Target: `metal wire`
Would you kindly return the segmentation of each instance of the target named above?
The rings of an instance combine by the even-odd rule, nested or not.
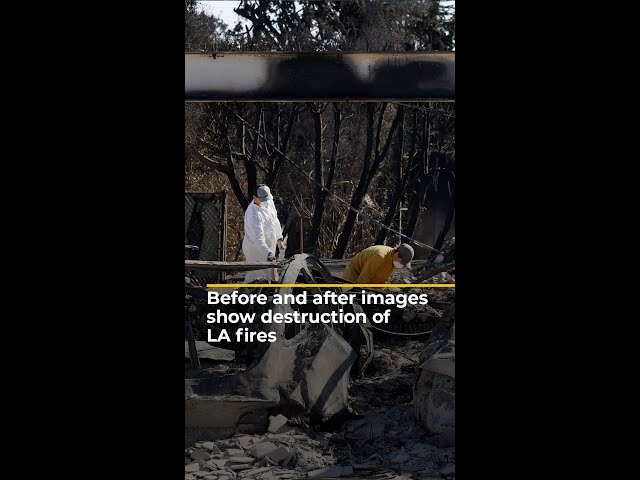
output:
[[[400,102],[387,102],[392,104],[399,105],[424,112],[435,112],[440,113],[446,115],[450,118],[450,117],[455,116],[455,110],[450,110],[452,111],[447,110],[439,109],[428,107],[423,107],[409,104]]]
[[[431,330],[422,332],[412,333],[406,333],[382,329],[373,325],[369,325],[373,328],[380,331],[391,334],[395,335],[408,336],[415,336],[429,334],[433,331]]]

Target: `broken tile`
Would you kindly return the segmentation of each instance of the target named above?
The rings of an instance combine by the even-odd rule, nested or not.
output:
[[[400,453],[391,460],[392,462],[397,463],[404,463],[410,459],[410,456],[405,453]]]
[[[273,450],[266,455],[266,457],[267,457],[277,463],[278,463],[288,458],[290,453],[288,449],[284,447],[280,447],[274,450]]]
[[[269,423],[268,432],[273,433],[278,433],[279,430],[287,424],[287,417],[281,414],[269,417]]]
[[[235,354],[234,350],[225,349],[213,346],[204,341],[196,341],[196,348],[199,359],[205,359],[215,361],[233,361],[235,358]],[[188,343],[189,342],[185,341],[185,359],[190,358]]]
[[[250,469],[254,466],[251,464],[232,464],[234,465],[230,465],[228,468],[235,471],[240,470]]]
[[[294,448],[289,454],[287,457],[281,464],[283,467],[287,467],[296,456],[296,451],[298,451]]]
[[[230,472],[226,470],[216,470],[208,472],[207,471],[207,475],[220,476],[229,476],[230,474]]]
[[[319,468],[326,466],[325,465],[322,454],[315,450],[310,450],[306,448],[300,447],[297,450],[297,465],[304,468],[306,470],[311,470]],[[314,467],[312,468],[306,468],[308,467]]]
[[[341,476],[343,468],[342,466],[334,466],[330,467],[326,467],[308,472],[308,476],[312,478],[324,479],[327,478],[338,478]]]
[[[427,450],[423,452],[416,452],[418,453],[412,452],[412,455],[414,455],[419,458],[423,459],[427,459],[432,458],[433,454],[433,451],[429,450]]]
[[[206,466],[210,466],[215,469],[220,469],[220,470],[224,469],[225,466],[230,463],[228,459],[212,459],[206,462]]]
[[[209,459],[210,455],[211,454],[207,451],[202,449],[196,449],[191,452],[191,458],[196,461],[205,461]]]
[[[185,474],[185,480],[194,480],[197,478],[190,474]]]
[[[449,465],[439,470],[440,475],[443,476],[447,476],[455,474],[455,465]]]
[[[227,454],[230,456],[241,456],[245,454],[244,450],[240,449],[229,448],[228,450],[227,448]]]
[[[255,462],[255,459],[251,457],[245,456],[234,456],[227,459],[232,463],[251,463]]]
[[[250,447],[254,442],[254,437],[248,436],[243,436],[241,437],[236,437],[236,440],[245,451],[249,449]]]
[[[247,470],[242,471],[238,474],[242,477],[244,477],[258,475],[267,471],[269,471],[272,469],[269,467],[257,467],[259,468],[254,468]]]
[[[251,448],[250,453],[253,457],[260,459],[278,448],[278,446],[271,442],[263,442],[257,444]]]
[[[196,472],[200,471],[200,464],[196,462],[185,466],[185,472]]]
[[[278,466],[278,464],[279,463],[275,462],[268,457],[265,456],[264,459],[268,464],[274,466]]]

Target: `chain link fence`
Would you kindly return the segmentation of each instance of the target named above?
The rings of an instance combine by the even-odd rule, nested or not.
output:
[[[226,192],[215,193],[195,192],[185,192],[185,245],[191,245],[199,248],[192,250],[185,249],[185,259],[209,261],[226,261],[226,245],[227,201]],[[190,271],[188,276],[198,284],[214,283],[224,280],[224,274],[219,272],[200,272]]]

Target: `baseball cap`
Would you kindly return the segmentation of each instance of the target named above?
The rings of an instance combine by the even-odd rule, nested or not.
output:
[[[265,185],[259,185],[257,189],[257,196],[259,200],[263,202],[269,200],[273,200],[273,196],[271,195],[269,187]]]
[[[412,268],[410,263],[414,256],[414,251],[412,247],[408,244],[402,243],[397,249],[398,252],[402,260],[402,264],[407,268]]]

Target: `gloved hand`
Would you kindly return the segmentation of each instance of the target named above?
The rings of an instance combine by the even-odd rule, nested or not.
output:
[[[276,261],[275,260],[275,258],[273,254],[271,253],[270,252],[267,258],[267,261],[270,262]]]

